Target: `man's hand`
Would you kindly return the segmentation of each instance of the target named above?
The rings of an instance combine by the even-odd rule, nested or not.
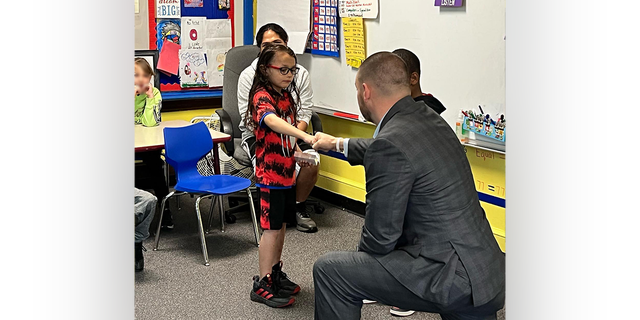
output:
[[[321,132],[317,132],[315,136],[315,142],[313,143],[313,147],[315,150],[330,151],[337,151],[336,148],[336,138],[330,135]]]

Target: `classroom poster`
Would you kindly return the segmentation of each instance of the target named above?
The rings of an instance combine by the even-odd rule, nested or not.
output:
[[[179,53],[180,59],[179,71],[180,81],[180,86],[183,88],[206,87],[208,86],[207,64],[204,50],[181,49]]]
[[[289,38],[288,46],[297,54],[302,54],[307,46],[310,34],[311,8],[312,1],[290,0],[261,0],[257,2],[257,21],[256,26],[261,26],[270,23],[277,23],[287,31]]]
[[[207,58],[209,81],[208,83],[209,87],[220,87],[222,86],[226,53],[232,48],[231,29],[231,23],[230,19],[208,19],[205,23],[205,40],[204,44],[207,54]]]
[[[338,6],[338,0],[313,0],[313,34],[310,40],[310,49],[312,54],[324,55],[329,56],[339,57],[338,34],[338,23],[337,25],[338,18],[337,14]]]
[[[181,10],[180,12],[181,5],[180,0],[156,0],[156,18],[160,19],[161,18],[181,18]]]
[[[187,49],[204,49],[205,27],[205,17],[182,17],[181,22],[181,34],[184,35],[182,42],[182,48]]]
[[[366,58],[364,33],[363,24],[363,18],[342,18],[345,46],[346,60],[346,64],[355,68],[359,68],[363,60]]]
[[[339,16],[343,18],[348,17],[359,17],[367,19],[376,19],[378,15],[379,8],[378,7],[378,0],[339,0]]]
[[[159,19],[156,26],[156,30],[157,40],[156,42],[158,51],[162,51],[161,50],[164,40],[170,41],[176,44],[181,44],[181,19]]]
[[[207,51],[207,55],[208,75],[209,79],[208,83],[209,87],[221,87],[223,84],[223,79],[224,71],[226,56],[228,49],[211,49]]]
[[[184,7],[203,7],[203,0],[184,0]]]

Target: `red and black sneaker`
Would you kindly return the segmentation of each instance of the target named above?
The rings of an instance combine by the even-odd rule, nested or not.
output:
[[[263,303],[270,307],[279,308],[290,306],[295,302],[295,298],[279,290],[279,289],[272,279],[271,275],[268,274],[260,280],[258,275],[253,277],[253,289],[250,294],[250,297],[252,301]]]
[[[280,291],[286,294],[292,295],[297,294],[301,290],[300,286],[292,281],[287,275],[287,274],[282,271],[282,267],[283,263],[281,261],[272,267],[272,273],[274,280],[280,289]]]

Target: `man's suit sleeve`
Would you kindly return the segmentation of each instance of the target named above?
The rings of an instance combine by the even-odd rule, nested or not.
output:
[[[415,177],[411,164],[403,152],[398,149],[388,140],[377,138],[370,143],[364,161],[366,176],[366,210],[365,221],[358,250],[374,254],[384,255],[394,250],[403,230],[403,225],[408,201]]]
[[[350,138],[348,142],[348,150],[347,159],[349,163],[353,166],[359,165],[363,165],[364,156],[369,146],[375,139]]]

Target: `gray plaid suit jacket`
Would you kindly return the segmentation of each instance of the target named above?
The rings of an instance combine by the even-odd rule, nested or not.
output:
[[[378,136],[374,139],[349,139],[348,161],[353,165],[364,165],[366,174],[366,216],[358,249],[375,256],[385,269],[407,288],[423,299],[444,304],[448,303],[449,292],[459,263],[463,265],[466,275],[459,275],[470,280],[474,306],[480,306],[488,302],[505,289],[505,258],[493,236],[491,228],[479,201],[470,167],[463,148],[449,125],[434,111],[421,102],[416,102],[408,95],[396,103],[383,118]]]

